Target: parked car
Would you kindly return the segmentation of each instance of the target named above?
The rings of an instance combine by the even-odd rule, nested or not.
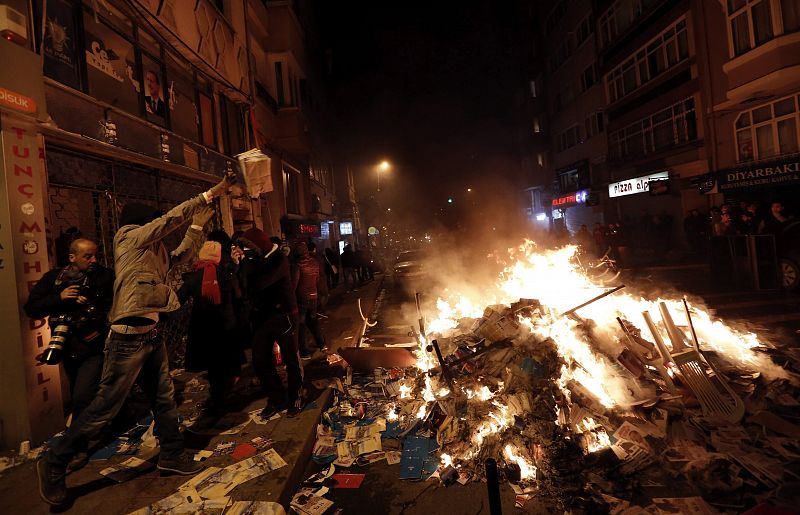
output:
[[[426,256],[424,251],[419,249],[409,250],[400,252],[393,268],[393,277],[395,284],[401,285],[403,288],[413,292],[425,279],[426,275],[426,271],[424,263]]]
[[[791,291],[800,289],[800,221],[794,221],[787,225],[780,234],[778,240],[778,249],[779,271],[783,289]]]

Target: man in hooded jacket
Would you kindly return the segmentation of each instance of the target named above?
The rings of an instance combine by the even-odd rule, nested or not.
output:
[[[105,363],[98,393],[92,402],[36,464],[40,495],[47,504],[62,505],[66,499],[66,467],[73,456],[118,413],[135,381],[145,392],[150,402],[161,450],[157,467],[163,471],[186,475],[194,474],[203,469],[202,465],[185,452],[183,438],[180,432],[172,382],[169,375],[167,351],[157,326],[160,313],[174,311],[180,307],[176,293],[164,283],[171,265],[190,261],[201,245],[203,227],[213,215],[213,210],[209,205],[214,198],[226,194],[233,178],[227,177],[207,191],[178,205],[162,216],[153,207],[136,203],[125,204],[120,219],[120,228],[114,239],[115,274],[114,299],[109,318],[111,329],[105,345]],[[192,223],[178,247],[169,253],[163,240],[190,219]]]

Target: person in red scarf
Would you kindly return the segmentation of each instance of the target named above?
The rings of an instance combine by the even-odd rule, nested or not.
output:
[[[204,410],[204,419],[217,419],[225,413],[225,401],[229,394],[234,383],[234,379],[241,374],[241,349],[229,336],[236,326],[234,306],[235,287],[232,275],[224,272],[219,266],[222,255],[221,243],[206,240],[199,252],[199,259],[193,265],[194,271],[183,274],[183,284],[178,293],[178,298],[182,304],[193,298],[192,311],[189,326],[185,362],[185,369],[190,372],[200,372],[207,371],[210,388],[210,398]]]

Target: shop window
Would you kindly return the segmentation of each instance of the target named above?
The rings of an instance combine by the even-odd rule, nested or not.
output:
[[[758,160],[776,156],[797,153],[800,149],[800,141],[798,137],[800,122],[800,113],[798,109],[798,96],[790,96],[762,106],[740,113],[734,124],[736,136],[738,157],[739,161],[745,161]]]
[[[103,21],[96,22],[93,15],[84,11],[85,43],[85,53],[89,94],[102,101],[121,109],[137,115],[141,112],[139,106],[142,87],[137,67],[134,45]]]

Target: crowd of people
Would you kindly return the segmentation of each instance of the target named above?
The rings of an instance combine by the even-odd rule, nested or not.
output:
[[[340,270],[355,283],[371,279],[368,249],[346,250],[340,261],[333,249],[325,248],[320,256],[314,242],[297,241],[291,246],[255,227],[231,236],[221,230],[204,231],[213,214],[213,199],[227,194],[233,178],[227,176],[218,185],[162,214],[146,204],[128,202],[121,211],[120,228],[114,238],[114,270],[106,268],[97,263],[97,244],[80,236],[69,243],[67,265],[46,273],[33,289],[24,309],[31,318],[49,317],[53,337],[41,360],[50,365],[63,364],[70,387],[72,410],[68,429],[52,443],[37,464],[40,495],[49,505],[62,505],[66,499],[66,474],[87,464],[89,445],[120,411],[135,383],[145,392],[154,417],[154,432],[160,444],[158,470],[191,476],[204,468],[184,450],[163,330],[164,316],[191,302],[184,366],[188,372],[206,372],[210,394],[197,425],[211,425],[226,413],[233,388],[246,362],[245,348],[250,347],[253,368],[268,401],[260,414],[266,418],[284,410],[290,419],[302,410],[303,359],[310,358],[314,349],[326,349],[326,340],[319,323],[320,313],[324,312],[330,289],[338,285]],[[191,270],[182,275],[181,285],[176,291],[167,284],[168,271],[176,264],[191,264]],[[188,223],[181,242],[173,250],[166,247],[166,239]],[[277,371],[274,349],[277,344],[286,371],[287,387]]]

